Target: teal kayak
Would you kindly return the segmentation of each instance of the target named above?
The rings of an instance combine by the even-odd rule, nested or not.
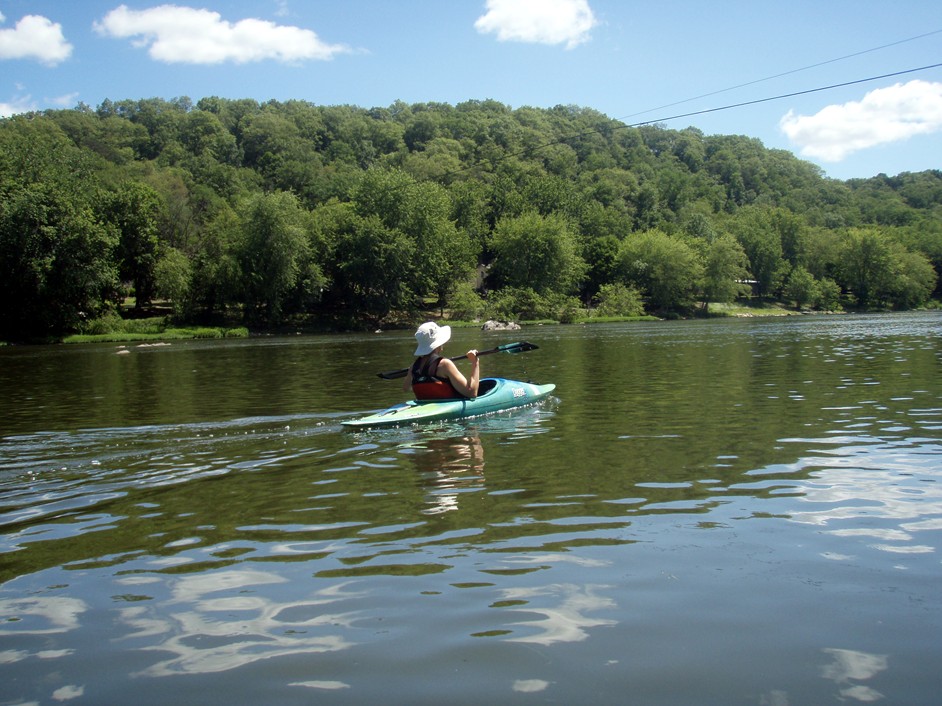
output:
[[[411,400],[367,416],[341,422],[346,428],[371,428],[418,424],[434,421],[473,417],[532,404],[548,396],[555,388],[554,384],[541,385],[500,378],[483,378],[479,384],[479,396],[475,398],[419,401]]]

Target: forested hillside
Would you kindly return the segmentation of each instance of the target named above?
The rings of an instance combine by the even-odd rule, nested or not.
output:
[[[689,315],[746,294],[824,310],[917,307],[936,295],[942,263],[942,170],[842,182],[824,178],[817,167],[753,139],[650,126],[631,128],[590,109],[562,106],[551,109],[516,108],[491,101],[373,108],[205,98],[196,103],[185,98],[107,101],[100,106],[16,116],[0,123],[0,340],[17,340],[62,335],[114,314],[128,295],[144,310],[152,301],[168,302],[181,321],[239,320],[258,328],[296,322],[351,329],[409,320],[421,307],[436,306],[457,318],[488,316],[569,320],[585,307],[604,315]]]

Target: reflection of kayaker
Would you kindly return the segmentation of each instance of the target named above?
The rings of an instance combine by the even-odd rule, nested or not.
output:
[[[482,443],[478,433],[473,432],[466,435],[444,438],[429,438],[414,447],[417,453],[412,457],[418,471],[425,473],[438,473],[450,475],[471,471],[484,472],[484,452]]]
[[[410,455],[417,469],[428,482],[428,506],[421,511],[425,514],[437,514],[458,509],[459,494],[484,490],[484,450],[480,438],[476,433],[463,436],[444,438],[431,438],[410,447]]]
[[[480,377],[480,362],[477,356],[477,351],[472,349],[466,355],[472,366],[471,374],[468,379],[460,372],[453,361],[443,357],[444,344],[451,338],[451,326],[439,326],[433,322],[427,322],[419,326],[415,334],[417,345],[414,355],[417,357],[407,374],[403,384],[403,391],[413,391],[417,400],[472,398],[477,396]]]

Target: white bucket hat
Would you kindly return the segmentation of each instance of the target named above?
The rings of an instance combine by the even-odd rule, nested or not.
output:
[[[433,322],[426,322],[417,329],[415,336],[418,344],[416,349],[414,355],[419,356],[427,355],[431,353],[450,339],[451,333],[451,326],[439,326]]]

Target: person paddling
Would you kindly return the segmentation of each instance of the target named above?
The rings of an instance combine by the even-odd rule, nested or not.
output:
[[[469,350],[466,355],[472,366],[470,378],[466,378],[458,369],[454,362],[442,356],[443,346],[451,338],[451,326],[439,326],[433,322],[427,322],[419,326],[415,334],[417,345],[414,355],[417,357],[403,382],[403,391],[412,390],[418,400],[436,399],[473,398],[477,396],[480,374],[480,364],[476,349]]]

